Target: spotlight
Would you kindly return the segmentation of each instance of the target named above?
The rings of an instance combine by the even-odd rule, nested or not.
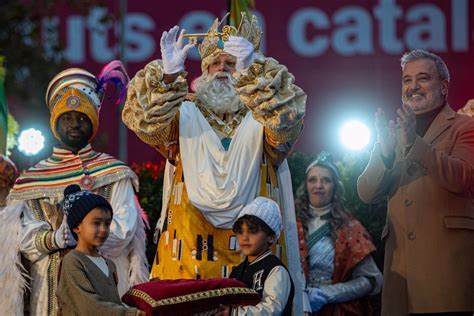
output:
[[[33,156],[39,153],[43,149],[44,145],[45,138],[40,131],[33,128],[29,128],[31,129],[23,130],[20,134],[18,141],[18,150],[27,156]]]
[[[343,145],[348,148],[352,150],[359,150],[363,148],[368,145],[370,138],[370,131],[366,125],[358,121],[353,120],[344,124],[340,131],[340,140]]]

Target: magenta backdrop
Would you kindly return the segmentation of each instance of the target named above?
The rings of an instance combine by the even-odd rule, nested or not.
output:
[[[400,72],[399,59],[404,52],[417,48],[427,49],[440,55],[446,62],[451,72],[450,103],[455,109],[463,106],[468,99],[474,97],[473,84],[470,76],[474,68],[473,48],[474,34],[474,2],[466,0],[398,1],[393,0],[365,1],[311,1],[307,0],[275,1],[256,0],[256,10],[265,31],[262,48],[267,56],[274,57],[289,68],[296,78],[296,83],[304,89],[308,96],[304,131],[297,145],[298,150],[314,152],[324,149],[337,153],[341,152],[337,134],[342,122],[355,117],[373,127],[373,114],[377,107],[383,107],[392,117],[396,108],[400,106]],[[185,28],[190,32],[205,31],[216,16],[221,17],[226,8],[226,1],[209,0],[151,1],[135,0],[129,2],[127,13],[127,35],[125,39],[127,68],[131,77],[153,59],[160,57],[159,40],[162,32],[177,24]],[[82,67],[98,75],[103,64],[110,60],[118,57],[118,22],[104,27],[97,21],[103,10],[118,16],[118,1],[109,1],[110,5],[107,9],[96,9],[87,17],[82,17],[66,9],[59,19],[60,30],[58,37],[66,46],[66,57],[71,65]],[[113,104],[105,104],[101,114],[100,133],[106,133],[107,146],[101,145],[98,149],[118,155],[118,111]],[[158,158],[158,154],[142,143],[133,133],[128,132],[128,162],[151,160]],[[188,79],[195,78],[199,73],[199,63],[196,50],[187,61]]]

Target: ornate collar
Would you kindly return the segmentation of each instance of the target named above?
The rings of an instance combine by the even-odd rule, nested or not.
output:
[[[48,158],[41,161],[34,166],[28,169],[16,182],[11,192],[10,199],[17,200],[25,200],[43,197],[62,197],[63,192],[65,187],[70,184],[78,184],[84,189],[93,190],[103,186],[125,178],[130,178],[136,189],[138,189],[138,179],[131,169],[122,162],[109,155],[93,151],[90,145],[88,145],[75,154],[64,148],[54,147],[52,155]]]
[[[218,115],[204,105],[197,98],[196,104],[203,115],[212,127],[216,130],[224,135],[224,137],[232,137],[236,129],[240,124],[242,120],[249,110],[244,106],[238,111],[234,113],[230,114],[226,114],[227,118],[225,120],[221,119]]]

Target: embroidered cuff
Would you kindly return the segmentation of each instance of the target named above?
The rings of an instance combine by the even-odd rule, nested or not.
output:
[[[150,145],[155,146],[162,144],[168,141],[171,131],[171,124],[167,124],[163,128],[155,130],[153,134],[149,133],[147,133],[137,130],[136,133],[139,138],[146,143]]]
[[[295,125],[287,129],[279,131],[268,128],[265,128],[265,132],[267,140],[269,144],[275,147],[281,144],[286,143],[294,143],[300,134],[302,129],[303,124],[301,119]]]
[[[36,235],[35,240],[35,244],[37,249],[42,253],[48,254],[53,251],[60,248],[56,245],[56,244],[54,240],[54,231],[48,230],[40,230]]]

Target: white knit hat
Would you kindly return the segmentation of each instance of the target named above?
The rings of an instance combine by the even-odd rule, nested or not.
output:
[[[255,216],[259,218],[264,222],[274,231],[276,236],[276,240],[278,240],[282,226],[282,222],[279,205],[274,201],[268,198],[259,196],[255,199],[249,204],[244,207],[239,214],[239,219],[245,215],[251,215]]]

